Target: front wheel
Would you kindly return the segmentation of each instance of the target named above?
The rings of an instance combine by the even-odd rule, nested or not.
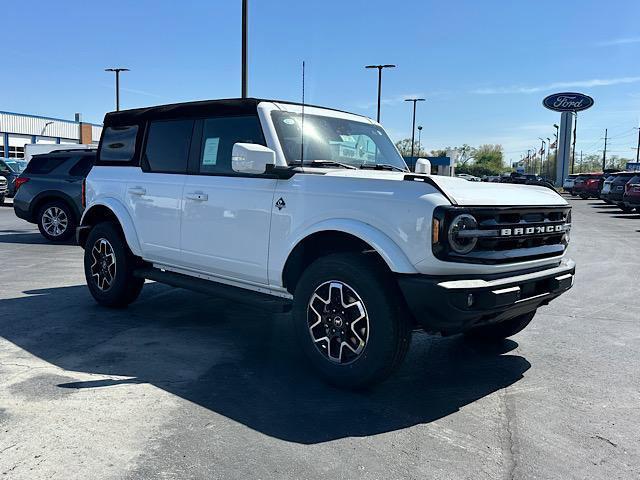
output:
[[[407,353],[411,336],[411,325],[402,303],[400,292],[387,271],[373,259],[369,258],[364,254],[349,253],[327,255],[317,260],[305,270],[295,290],[293,310],[293,320],[298,344],[319,374],[330,383],[343,388],[358,389],[380,382],[398,367]]]
[[[143,278],[134,277],[133,272],[138,262],[137,258],[130,252],[125,240],[116,225],[110,222],[102,222],[92,228],[86,241],[84,255],[84,264],[85,276],[89,290],[96,301],[103,306],[118,308],[126,306],[135,300],[141,292],[144,282]]]
[[[527,313],[499,323],[476,327],[464,333],[466,337],[484,341],[498,341],[514,335],[523,330],[531,321],[535,315],[536,311],[534,310],[533,312]]]
[[[630,207],[625,205],[619,207],[622,211],[624,213],[632,213],[634,209],[634,207]]]

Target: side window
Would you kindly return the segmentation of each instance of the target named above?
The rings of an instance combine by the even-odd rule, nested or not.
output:
[[[203,125],[202,142],[200,152],[199,172],[204,174],[211,173],[233,173],[231,162],[232,151],[234,143],[248,143],[265,144],[258,117],[254,116],[225,117],[204,119]]]
[[[70,168],[69,173],[70,176],[81,177],[86,177],[90,171],[93,165],[94,157],[90,156],[83,156]]]
[[[29,162],[25,170],[25,174],[46,174],[52,172],[56,168],[69,159],[69,157],[53,156],[54,157],[42,156],[34,156]]]
[[[99,157],[101,162],[128,162],[132,160],[134,154],[136,138],[138,130],[138,125],[128,126],[107,127],[104,132],[100,149]]]
[[[170,121],[159,121],[151,122],[149,126],[143,161],[145,168],[152,172],[163,173],[186,173],[194,122],[193,120],[172,120]]]

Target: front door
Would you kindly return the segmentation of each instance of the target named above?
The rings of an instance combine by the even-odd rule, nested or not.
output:
[[[238,142],[265,144],[257,115],[248,116],[211,118],[202,120],[197,129],[201,133],[199,153],[190,166],[190,173],[183,188],[183,208],[181,238],[182,258],[188,268],[224,279],[257,284],[268,284],[267,267],[272,204],[277,180],[258,175],[242,176],[234,173],[231,167],[231,156],[233,145]]]

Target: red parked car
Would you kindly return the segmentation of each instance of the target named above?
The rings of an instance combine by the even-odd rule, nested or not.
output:
[[[640,213],[640,172],[638,174],[630,179],[625,185],[625,189],[623,197],[623,205],[620,207],[626,212],[631,212],[634,208]]]
[[[580,196],[583,199],[587,199],[591,197],[598,198],[604,182],[605,175],[601,173],[590,173],[581,175],[575,179],[572,194]]]

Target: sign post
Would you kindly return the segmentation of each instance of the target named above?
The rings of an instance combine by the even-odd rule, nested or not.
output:
[[[571,156],[571,141],[575,112],[585,110],[593,106],[594,102],[593,98],[580,93],[570,92],[558,93],[550,95],[543,99],[543,106],[551,110],[561,112],[561,118],[559,135],[557,149],[555,186],[561,187],[565,177],[569,172]]]

